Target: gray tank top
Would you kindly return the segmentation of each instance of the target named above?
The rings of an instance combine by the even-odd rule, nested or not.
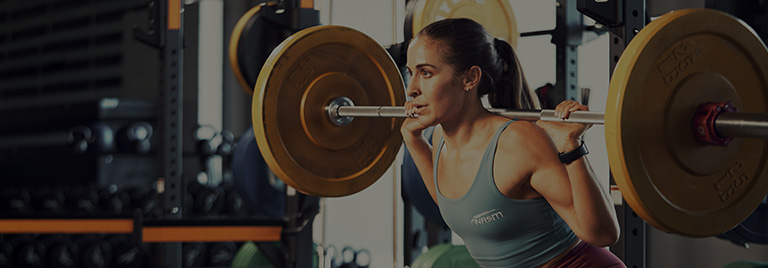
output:
[[[461,237],[470,253],[482,267],[523,267],[527,268],[540,266],[565,250],[578,238],[544,198],[525,200],[513,199],[503,195],[496,186],[493,176],[493,164],[499,137],[503,130],[513,121],[508,121],[498,129],[484,153],[478,172],[469,190],[464,196],[454,199],[444,197],[440,192],[437,181],[437,170],[440,152],[444,145],[444,139],[439,141],[438,152],[434,160],[434,178],[439,208],[448,226]]]

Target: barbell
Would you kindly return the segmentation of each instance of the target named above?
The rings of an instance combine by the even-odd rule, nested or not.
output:
[[[703,237],[719,234],[737,225],[751,213],[768,193],[768,147],[766,126],[768,122],[768,54],[763,43],[751,29],[738,19],[719,11],[700,9],[674,11],[658,18],[641,30],[622,54],[612,78],[605,113],[575,112],[570,121],[605,125],[607,147],[612,174],[624,197],[637,214],[657,229],[692,237]],[[403,80],[396,65],[384,49],[368,36],[356,30],[341,26],[317,26],[300,31],[283,41],[271,54],[259,74],[253,95],[252,116],[255,137],[266,162],[276,175],[289,185],[304,193],[328,197],[349,195],[361,191],[376,181],[391,166],[402,143],[400,128],[405,116],[402,106],[405,101]],[[551,110],[533,111],[495,110],[502,115],[524,120],[555,120]]]

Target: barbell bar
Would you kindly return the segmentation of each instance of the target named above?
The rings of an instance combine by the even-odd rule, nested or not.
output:
[[[389,117],[396,118],[417,118],[418,115],[407,115],[403,106],[355,106],[353,102],[347,97],[336,97],[325,108],[329,118],[332,122],[350,121],[344,117],[381,117],[385,118]],[[496,114],[513,119],[532,121],[540,120],[547,121],[563,121],[587,124],[604,124],[604,113],[588,111],[579,111],[572,113],[568,119],[564,120],[554,116],[555,110],[519,110],[490,108],[489,111]]]
[[[714,122],[714,129],[721,137],[750,137],[763,138],[768,137],[768,113],[755,113],[723,112],[716,115]],[[418,118],[418,115],[410,115],[405,112],[405,108],[401,106],[354,106],[349,100],[341,101],[337,99],[348,99],[344,97],[337,97],[325,109],[330,120],[340,126],[351,123],[353,117],[394,118]],[[489,108],[488,111],[501,116],[516,120],[561,122],[604,125],[605,114],[601,112],[589,111],[573,111],[566,120],[555,116],[555,110],[551,109],[535,110],[524,110]]]

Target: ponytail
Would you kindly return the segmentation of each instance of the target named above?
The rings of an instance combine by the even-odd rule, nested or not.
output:
[[[493,45],[497,53],[497,66],[499,66],[500,75],[496,78],[489,94],[488,99],[492,107],[497,108],[537,109],[534,99],[530,95],[529,87],[523,73],[522,67],[514,50],[506,41],[494,38]]]

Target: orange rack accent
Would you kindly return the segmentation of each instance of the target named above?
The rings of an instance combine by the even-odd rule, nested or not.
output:
[[[144,226],[141,231],[143,242],[151,243],[164,242],[183,242],[198,241],[207,242],[230,241],[281,241],[282,226],[266,225],[257,225],[255,226]],[[60,233],[73,234],[96,233],[121,233],[130,234],[134,232],[134,219],[0,219],[0,233]]]
[[[0,222],[0,233],[132,233],[134,228],[132,219],[2,219]]]
[[[180,29],[181,25],[181,0],[168,0],[168,22],[167,26],[169,30],[176,30]]]
[[[167,226],[161,227],[144,227],[142,241],[150,243],[155,242],[182,242],[205,241],[209,242],[226,241],[257,241],[261,242],[268,241],[280,241],[282,228],[281,226],[211,226],[200,227],[176,226],[173,227]]]

